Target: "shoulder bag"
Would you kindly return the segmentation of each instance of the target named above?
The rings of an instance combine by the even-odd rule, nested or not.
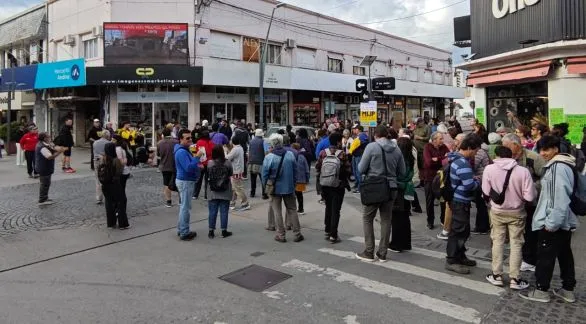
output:
[[[383,163],[385,171],[383,176],[365,176],[363,180],[360,185],[360,191],[361,201],[363,205],[373,205],[383,203],[389,201],[391,197],[391,189],[390,189],[387,177],[388,173],[386,159],[386,155],[382,146],[378,144],[381,150]]]

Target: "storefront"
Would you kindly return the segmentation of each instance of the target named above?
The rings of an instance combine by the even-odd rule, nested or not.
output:
[[[321,102],[321,93],[314,91],[303,91],[293,90],[292,93],[293,123],[296,125],[304,125],[319,128],[320,125],[323,119],[323,114]]]
[[[247,88],[232,87],[216,87],[204,86],[200,95],[200,112],[199,121],[207,120],[210,123],[217,122],[222,119],[230,121],[235,120],[247,120],[247,111],[251,101],[249,91]]]
[[[264,106],[263,117],[267,127],[277,125],[283,126],[289,124],[289,117],[288,90],[280,89],[264,89]],[[260,97],[257,91],[254,96],[255,108],[255,123],[259,124],[260,118]]]
[[[88,68],[88,84],[100,86],[107,95],[102,98],[105,102],[106,109],[104,120],[112,121],[116,123],[115,127],[119,127],[124,122],[130,122],[133,127],[140,127],[145,136],[147,146],[156,142],[158,134],[167,123],[177,123],[188,128],[191,117],[196,112],[195,95],[196,91],[201,86],[202,78],[202,69],[198,67],[166,66],[154,66],[150,67],[138,66],[119,66],[117,67],[96,67]]]

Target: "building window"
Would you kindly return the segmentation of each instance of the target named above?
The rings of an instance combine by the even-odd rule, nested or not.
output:
[[[91,39],[83,41],[83,57],[87,59],[94,58],[98,57],[98,38],[93,38],[95,39]]]
[[[268,44],[267,53],[266,57],[265,58],[265,62],[269,64],[273,64],[280,65],[281,63],[281,52],[282,48],[281,45]],[[264,49],[264,43],[260,43],[262,47],[261,54]]]
[[[359,75],[363,76],[366,75],[366,71],[365,67],[359,66],[354,66],[353,69],[353,74],[355,75]]]
[[[343,60],[339,59],[328,57],[328,71],[331,72],[341,73],[342,71],[342,61]]]

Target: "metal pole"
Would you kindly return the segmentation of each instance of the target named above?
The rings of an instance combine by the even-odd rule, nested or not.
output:
[[[12,90],[12,85],[8,86],[10,87],[8,92],[7,111],[7,128],[6,139],[7,139],[6,143],[6,147],[7,157],[9,154],[8,148],[10,147],[11,135],[11,112]]]
[[[372,90],[371,70],[371,65],[369,65],[368,70],[368,87],[369,97],[369,101],[372,101],[373,97]]]
[[[268,41],[274,15],[276,9],[284,4],[280,4],[273,8],[268,28],[264,46],[262,50],[261,57],[259,65],[259,105],[260,105],[259,109],[260,113],[259,120],[260,128],[264,130],[264,79],[265,65],[266,57],[268,49]]]

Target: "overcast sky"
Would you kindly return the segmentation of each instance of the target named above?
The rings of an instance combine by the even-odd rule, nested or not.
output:
[[[352,22],[361,24],[371,22],[389,21],[372,24],[363,24],[366,26],[447,50],[453,51],[455,64],[462,60],[459,54],[466,53],[466,49],[462,50],[452,46],[453,40],[453,18],[469,14],[469,0],[338,0],[281,0],[284,2]],[[0,0],[0,20],[1,20],[42,2],[38,0]],[[231,1],[235,4],[246,0]],[[397,19],[415,15],[415,17],[403,19]]]

